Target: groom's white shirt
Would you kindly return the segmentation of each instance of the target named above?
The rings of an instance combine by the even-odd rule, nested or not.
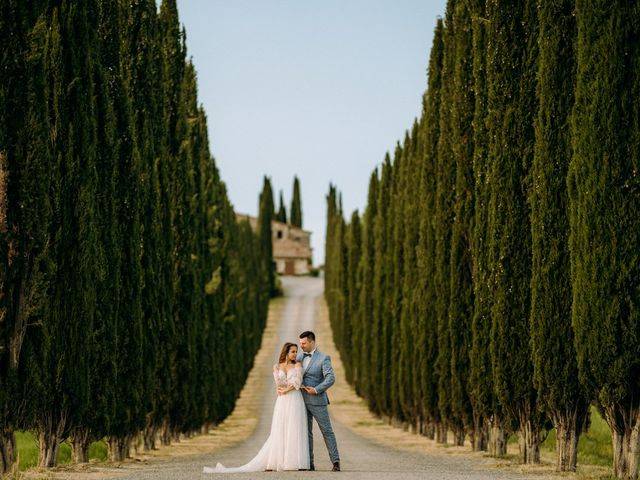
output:
[[[303,370],[305,370],[306,371],[311,361],[312,357],[316,350],[315,348],[313,351],[309,352],[312,355],[310,356],[304,356],[303,361]]]

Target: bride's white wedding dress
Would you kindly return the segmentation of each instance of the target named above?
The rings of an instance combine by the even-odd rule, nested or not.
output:
[[[287,372],[275,364],[273,373],[276,387],[282,387],[293,386],[295,389],[283,395],[278,395],[274,409],[270,435],[256,456],[245,465],[234,468],[225,467],[219,462],[215,468],[204,467],[203,473],[235,473],[271,470],[277,471],[307,469],[309,468],[309,455],[306,407],[300,389],[302,382],[302,365],[296,365]]]

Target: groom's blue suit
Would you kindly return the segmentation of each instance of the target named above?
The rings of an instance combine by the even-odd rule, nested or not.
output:
[[[327,395],[326,390],[335,383],[335,378],[331,363],[330,357],[316,349],[313,353],[307,367],[303,373],[303,384],[309,387],[313,387],[317,390],[317,395],[312,395],[302,391],[303,398],[307,408],[310,464],[314,465],[312,421],[314,417],[323,435],[329,454],[332,464],[340,462],[336,439],[331,424],[327,407],[330,402]],[[300,353],[296,359],[304,365],[304,354]]]

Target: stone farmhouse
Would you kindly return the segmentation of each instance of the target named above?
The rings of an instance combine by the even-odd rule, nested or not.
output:
[[[305,275],[310,273],[312,266],[311,232],[302,229],[290,224],[272,220],[273,248],[273,259],[276,265],[277,273],[281,275]],[[253,229],[257,231],[257,218],[242,214],[235,214],[238,221],[248,221]]]

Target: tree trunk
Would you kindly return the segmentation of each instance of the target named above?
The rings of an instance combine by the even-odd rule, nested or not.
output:
[[[479,416],[474,416],[474,429],[472,433],[472,450],[477,452],[478,451],[487,451],[488,447],[488,434],[489,436],[487,425],[483,417]]]
[[[54,413],[47,413],[45,425],[40,431],[38,435],[38,443],[39,451],[38,466],[42,468],[51,468],[57,466],[59,447],[64,440],[63,436],[66,425],[66,414],[60,413],[59,419],[54,419]]]
[[[130,436],[110,436],[107,441],[108,445],[108,455],[109,461],[114,462],[123,462],[129,455]]]
[[[488,449],[490,455],[496,457],[506,456],[507,452],[507,434],[499,419],[495,418],[490,422]]]
[[[636,480],[640,479],[640,406],[630,407],[626,407],[618,405],[612,405],[605,408],[605,417],[609,425],[612,432],[614,475],[618,478],[628,480]]]
[[[421,432],[421,436],[422,435],[432,440],[436,439],[435,438],[435,433],[436,429],[435,427],[435,423],[431,421],[422,421],[420,425]]]
[[[457,427],[453,429],[454,439],[454,445],[459,446],[464,446],[465,436],[466,436],[465,432],[464,427]]]
[[[139,455],[139,435],[140,434],[136,433],[128,436],[128,443],[129,445],[127,458],[132,458],[131,452],[133,451],[135,455]]]
[[[171,430],[172,437],[172,441],[176,443],[180,443],[181,439],[181,434],[180,430],[176,427]]]
[[[171,444],[171,432],[170,425],[167,417],[162,421],[161,445],[166,446],[172,445]]]
[[[572,411],[556,412],[552,416],[556,430],[556,450],[557,458],[556,467],[557,471],[576,471],[577,461],[577,448],[580,436],[586,424],[586,420],[589,410],[589,405],[585,403],[577,406]]]
[[[0,477],[4,474],[8,474],[12,469],[16,461],[16,451],[17,453],[15,434],[13,430],[6,431],[5,429],[0,432]]]
[[[531,418],[527,415],[523,414],[520,423],[520,434],[519,439],[522,457],[522,462],[525,464],[540,464],[540,444],[542,441],[542,436],[539,427],[535,426]]]
[[[156,438],[158,427],[152,423],[148,422],[143,432],[144,451],[150,451],[156,449]]]
[[[442,444],[446,444],[447,440],[448,432],[446,423],[442,422],[440,422],[436,424],[436,442]]]
[[[90,432],[89,428],[83,427],[79,427],[74,429],[70,438],[72,451],[72,459],[74,463],[89,463]]]

